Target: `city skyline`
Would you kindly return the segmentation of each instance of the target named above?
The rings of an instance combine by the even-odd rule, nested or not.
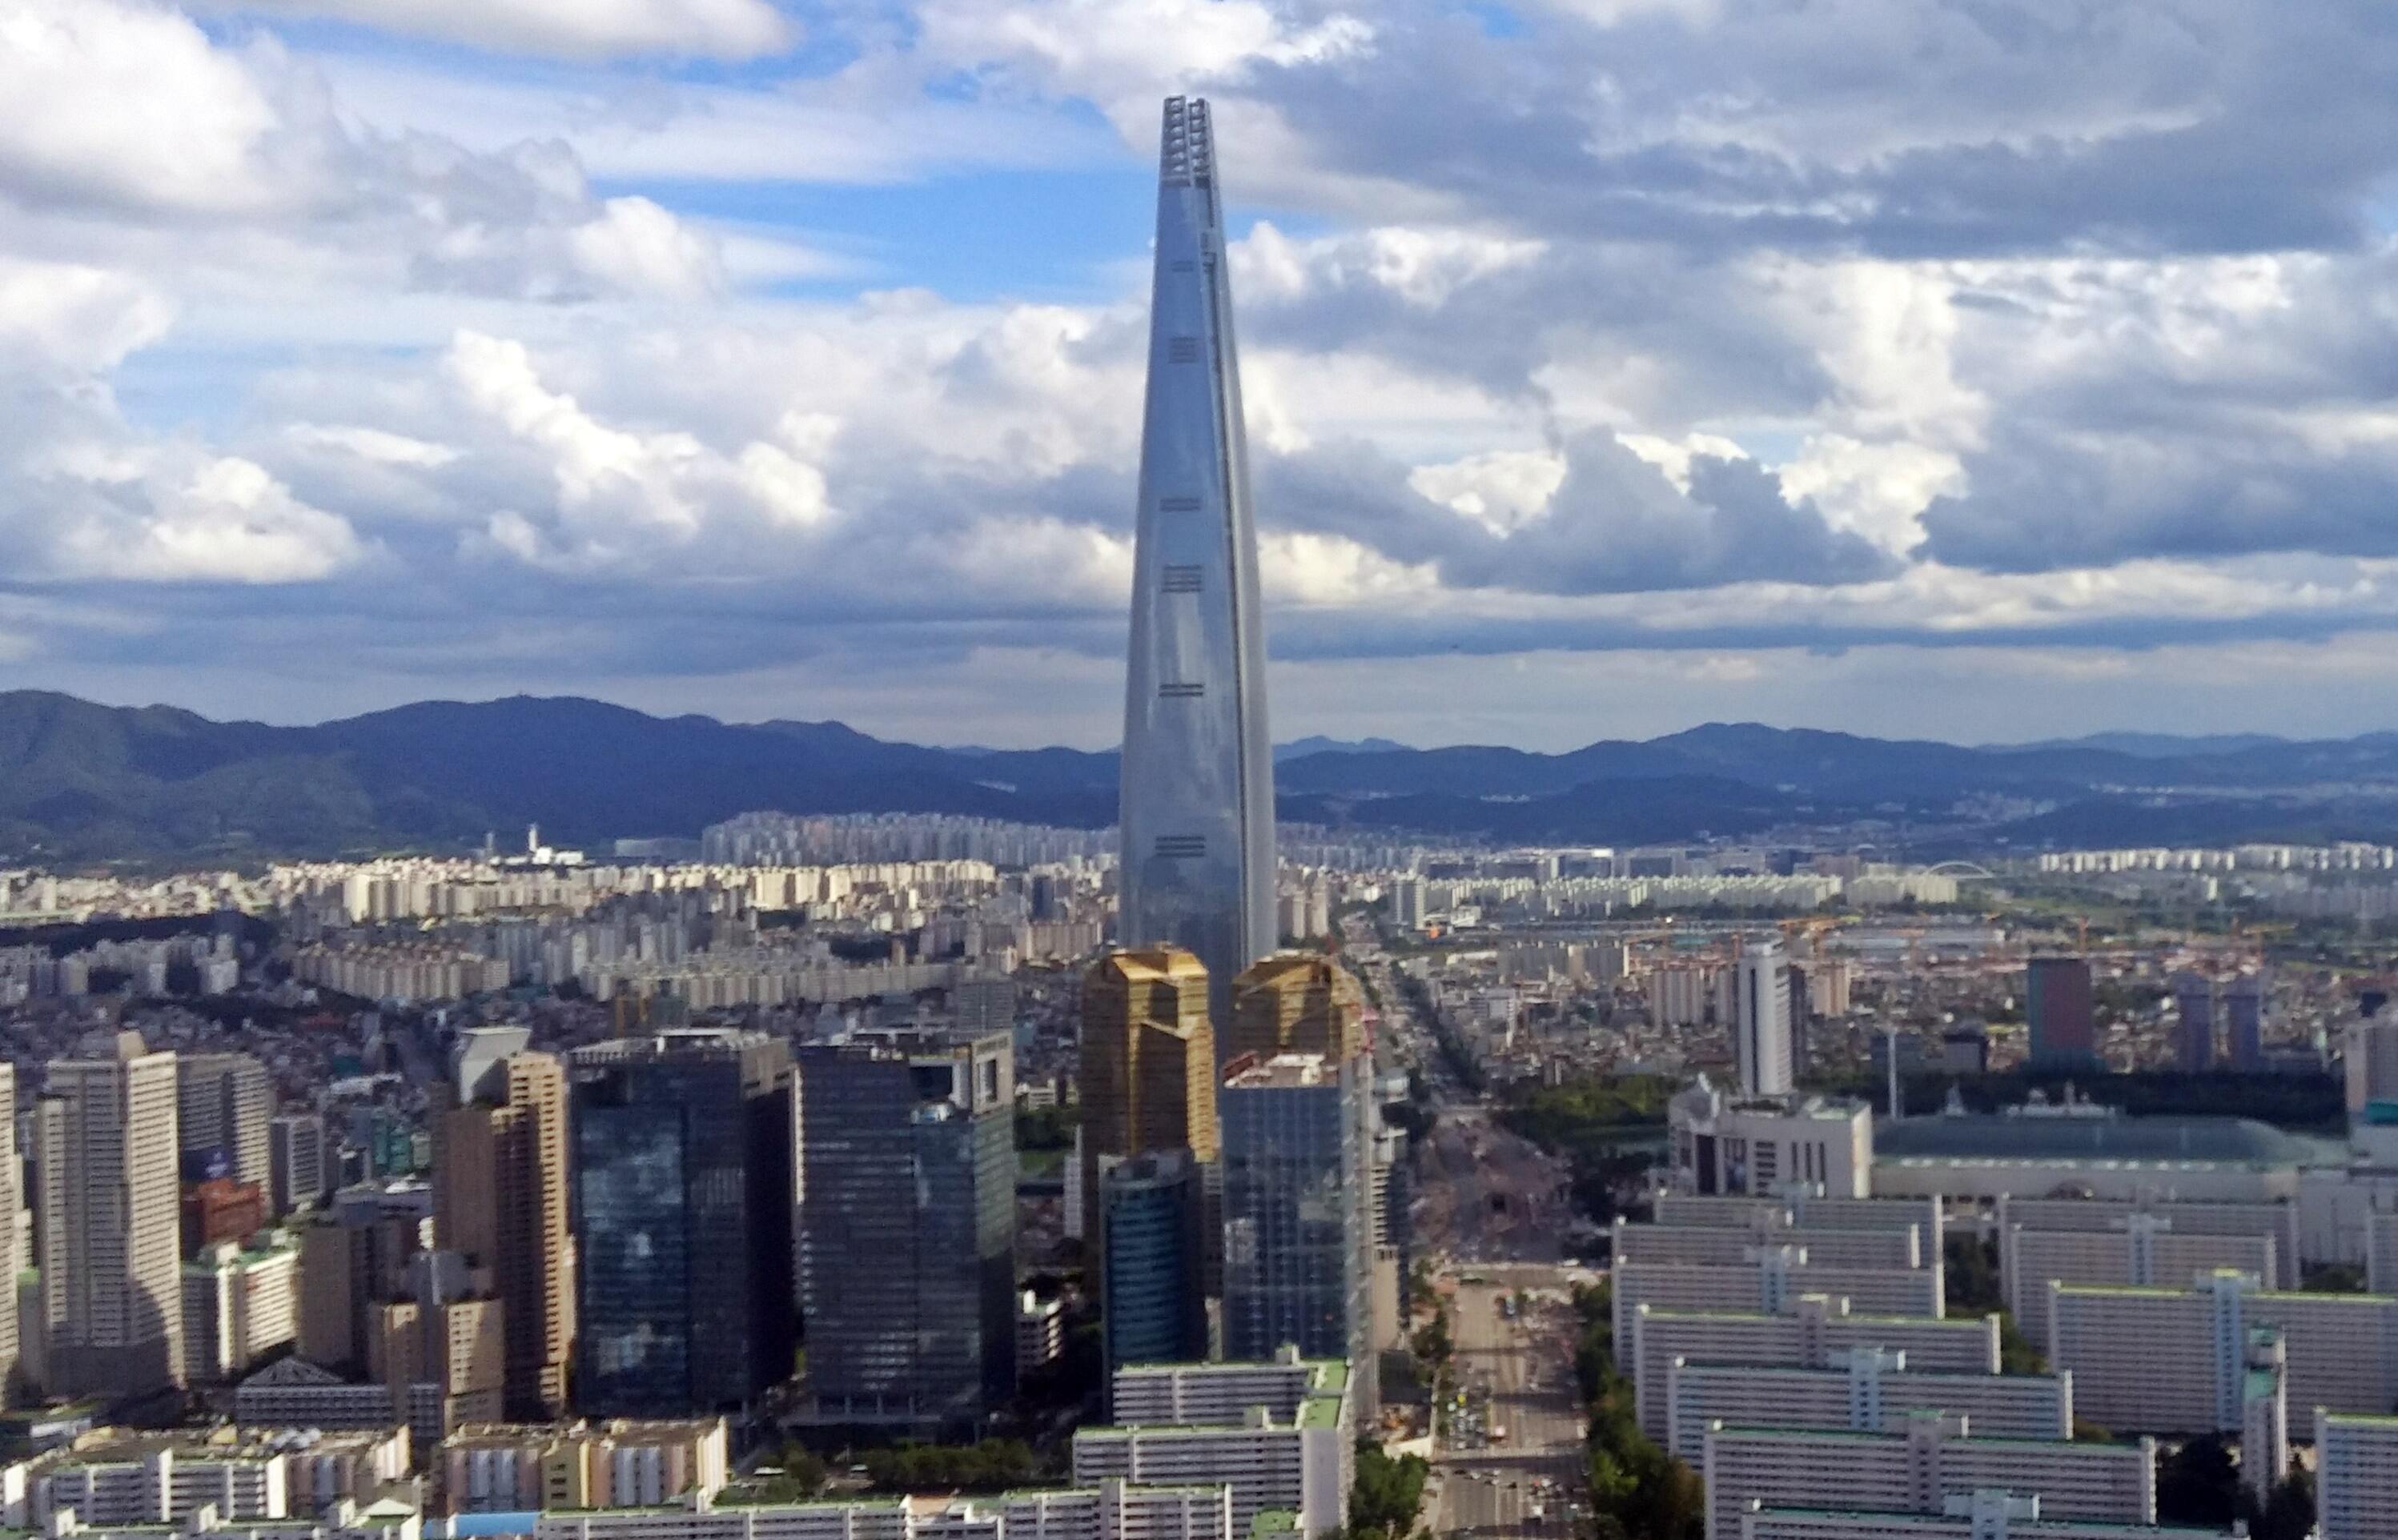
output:
[[[2292,16],[2176,0],[2153,28],[2001,26],[1955,6],[1754,16],[1739,4],[1339,7],[1274,0],[918,3],[881,15],[754,0],[422,8],[378,0],[18,0],[34,47],[0,62],[0,90],[42,107],[0,132],[0,374],[7,391],[0,681],[290,721],[445,693],[582,692],[657,709],[844,719],[889,735],[1011,744],[1110,740],[1130,583],[1150,156],[1158,100],[1201,92],[1256,164],[1226,215],[1226,255],[1243,294],[1263,583],[1284,718],[1327,733],[1545,744],[1725,718],[1974,738],[2185,725],[2318,733],[2398,717],[2387,426],[2371,370],[2393,238],[2381,37],[2354,5]],[[118,95],[179,104],[152,117],[113,114]]]

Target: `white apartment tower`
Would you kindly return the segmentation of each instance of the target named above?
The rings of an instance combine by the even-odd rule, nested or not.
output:
[[[1792,1091],[1794,1080],[1789,972],[1778,944],[1767,944],[1744,952],[1738,962],[1734,980],[1733,1046],[1740,1090],[1744,1096],[1779,1096]]]
[[[35,1121],[39,1179],[41,1305],[51,1394],[133,1396],[181,1385],[183,1370],[176,1055],[149,1051],[139,1033],[122,1032],[87,1047],[92,1057],[51,1062]]]

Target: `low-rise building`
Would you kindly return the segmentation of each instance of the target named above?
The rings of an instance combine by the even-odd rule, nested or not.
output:
[[[653,1421],[624,1419],[556,1425],[469,1425],[443,1439],[438,1462],[441,1507],[449,1514],[648,1507],[677,1501],[712,1498],[728,1479],[728,1429],[723,1418]]]
[[[1677,1192],[1704,1196],[1718,1194],[1771,1195],[1786,1183],[1804,1184],[1834,1196],[1863,1199],[1871,1195],[1875,1133],[1870,1107],[1864,1102],[1799,1093],[1767,1096],[1743,1096],[1716,1088],[1703,1075],[1694,1086],[1672,1097],[1668,1108],[1671,1183]]]

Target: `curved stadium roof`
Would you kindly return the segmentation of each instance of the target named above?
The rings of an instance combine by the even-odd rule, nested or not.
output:
[[[1879,1158],[2109,1159],[2291,1165],[2320,1163],[2327,1158],[2324,1144],[2249,1118],[2202,1117],[2029,1117],[1975,1114],[1876,1120],[1874,1151]]]

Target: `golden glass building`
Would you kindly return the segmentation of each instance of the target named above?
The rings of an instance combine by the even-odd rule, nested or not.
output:
[[[1242,972],[1234,982],[1232,1020],[1226,1051],[1227,1060],[1246,1054],[1262,1062],[1286,1053],[1319,1054],[1339,1064],[1365,1051],[1363,995],[1354,978],[1329,957],[1314,953],[1283,952],[1262,959]]]
[[[1097,1170],[1101,1157],[1128,1157],[1153,1150],[1189,1149],[1198,1161],[1213,1162],[1219,1152],[1215,1091],[1217,1057],[1208,1010],[1209,976],[1197,956],[1178,946],[1111,953],[1091,967],[1084,983],[1079,1078],[1084,1194],[1097,1194]]]

